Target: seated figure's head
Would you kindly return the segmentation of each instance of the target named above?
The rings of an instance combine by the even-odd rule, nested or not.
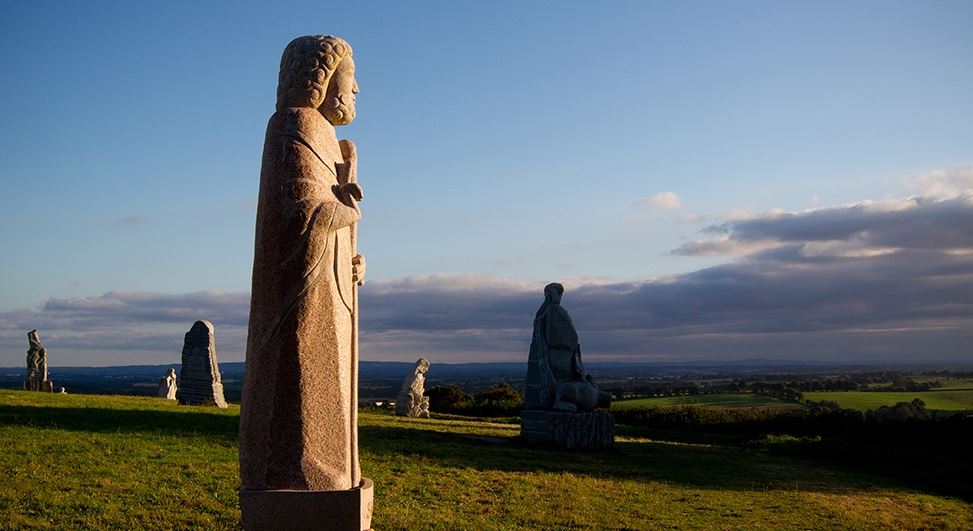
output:
[[[544,287],[545,300],[551,302],[555,304],[560,304],[561,298],[564,291],[563,285],[559,283],[550,283]]]
[[[276,109],[292,107],[304,107],[317,109],[333,125],[346,125],[355,118],[355,95],[359,92],[354,76],[355,69],[351,46],[341,38],[328,35],[315,35],[296,38],[286,47],[281,59]]]
[[[429,370],[430,363],[426,358],[421,358],[417,360],[415,367],[416,373],[420,373],[425,374]]]

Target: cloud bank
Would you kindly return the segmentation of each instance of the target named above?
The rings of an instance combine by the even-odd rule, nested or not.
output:
[[[776,210],[760,214],[734,215],[701,231],[699,238],[671,251],[679,255],[726,254],[731,263],[670,277],[634,282],[598,282],[580,278],[549,278],[566,286],[563,303],[574,317],[586,359],[648,361],[761,358],[834,361],[973,361],[973,248],[973,172],[961,169],[931,174],[913,180],[927,195],[895,200],[872,201],[792,212]],[[419,354],[440,362],[525,360],[534,313],[541,302],[544,282],[527,282],[482,275],[430,275],[369,282],[361,291],[363,360],[414,360]],[[196,319],[210,319],[216,326],[221,361],[241,361],[244,353],[249,294],[212,291],[174,295],[118,291],[95,297],[49,300],[37,309],[0,313],[0,366],[20,366],[26,350],[26,331],[38,327],[56,365],[178,362],[183,334]]]

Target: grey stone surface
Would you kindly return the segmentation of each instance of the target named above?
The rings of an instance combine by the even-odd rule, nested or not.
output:
[[[40,341],[38,331],[35,329],[27,333],[29,346],[26,358],[26,378],[23,385],[24,389],[32,391],[53,392],[53,384],[48,378],[47,351],[42,345]]]
[[[532,339],[530,346],[525,394],[525,408],[565,411],[590,411],[597,407],[609,407],[611,398],[610,394],[599,389],[583,365],[578,335],[570,315],[561,305],[563,286],[557,283],[550,283],[544,289],[545,300],[535,315]]]
[[[190,330],[185,336],[180,375],[179,380],[180,384],[176,392],[176,397],[180,404],[199,405],[214,405],[221,408],[227,407],[224,397],[215,346],[215,331],[213,325],[208,321],[196,321]]]
[[[170,400],[176,400],[177,388],[177,381],[175,369],[170,368],[165,376],[159,379],[158,396]]]
[[[429,371],[430,363],[424,358],[420,358],[416,363],[414,368],[405,378],[396,402],[396,416],[429,418],[429,397],[424,396],[424,388],[425,374]]]
[[[578,413],[538,410],[522,410],[521,415],[521,437],[528,445],[541,446],[550,446],[564,449],[579,450],[603,450],[612,448],[614,443],[614,420],[609,412],[588,412]]]

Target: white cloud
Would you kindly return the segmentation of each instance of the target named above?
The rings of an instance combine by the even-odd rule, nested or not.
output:
[[[960,196],[973,194],[973,166],[966,166],[943,170],[943,169],[931,171],[909,179],[906,183],[907,187],[917,191],[920,195],[928,198],[941,199],[955,198]]]
[[[673,209],[680,208],[682,205],[679,196],[673,192],[661,192],[646,198],[641,199],[634,204],[637,206],[646,206],[650,208],[669,209]]]

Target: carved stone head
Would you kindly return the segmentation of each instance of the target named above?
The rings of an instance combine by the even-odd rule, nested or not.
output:
[[[564,291],[563,285],[559,283],[550,283],[544,287],[545,300],[550,302],[554,304],[560,304],[561,298]]]
[[[341,38],[328,35],[315,35],[296,38],[286,47],[281,59],[276,109],[292,107],[304,107],[317,109],[333,126],[350,124],[355,117],[355,95],[359,90],[354,76],[355,70],[351,46]]]
[[[416,374],[425,374],[429,369],[430,363],[426,358],[421,358],[417,360],[415,367]]]
[[[41,346],[38,332],[35,328],[27,333],[29,344],[30,350],[38,350]]]

